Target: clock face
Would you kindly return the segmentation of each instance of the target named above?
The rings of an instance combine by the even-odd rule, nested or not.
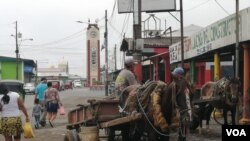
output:
[[[95,31],[91,31],[90,36],[93,38],[95,38],[97,34]]]

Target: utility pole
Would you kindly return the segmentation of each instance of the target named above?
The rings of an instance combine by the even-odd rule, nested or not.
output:
[[[236,62],[235,69],[235,77],[239,77],[239,0],[236,0],[236,40],[235,55],[235,62],[236,60],[235,64]]]
[[[239,77],[239,0],[236,0],[236,18],[235,16],[236,22],[236,39],[235,54],[235,76],[236,78]],[[239,106],[237,103],[236,114],[236,124],[239,124]]]
[[[107,21],[108,21],[107,16],[107,10],[105,10],[105,35],[104,33],[105,41],[105,78],[106,76],[105,81],[105,96],[108,96],[108,36]]]
[[[15,22],[16,36],[15,34],[16,43],[16,52],[15,50],[16,56],[16,80],[18,80],[18,64],[19,60],[18,62],[19,55],[19,51],[18,47],[19,49],[18,44],[18,34],[17,21]]]
[[[35,68],[36,72],[35,77],[35,83],[37,86],[38,82],[37,79],[38,81],[38,61],[36,59],[36,64]]]
[[[133,59],[138,62],[137,63],[134,68],[135,69],[134,71],[136,75],[137,79],[138,82],[140,83],[142,79],[142,68],[141,63],[142,51],[141,49],[137,49],[136,47],[136,43],[137,39],[140,39],[141,37],[141,0],[134,0],[134,7],[133,12],[134,24],[133,28],[134,30],[133,34],[134,40],[133,39],[134,43],[134,46]]]
[[[117,48],[115,43],[114,53],[114,57],[115,65],[115,72],[117,69],[117,59],[116,56],[117,58],[116,51],[117,53],[116,48]]]
[[[183,37],[184,39],[183,35],[184,37],[183,32],[183,5],[182,0],[180,0],[180,22],[181,26],[180,24],[181,28],[180,26],[181,32],[181,65],[184,69],[184,44]]]

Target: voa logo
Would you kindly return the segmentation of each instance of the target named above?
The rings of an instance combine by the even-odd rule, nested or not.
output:
[[[226,132],[228,136],[246,136],[246,133],[244,129],[238,130],[240,129],[226,129]]]

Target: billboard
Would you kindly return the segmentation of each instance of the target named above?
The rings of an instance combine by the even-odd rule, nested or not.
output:
[[[175,11],[176,9],[176,1],[174,0],[141,0],[141,11],[144,12],[160,12],[171,11]],[[129,13],[133,12],[134,7],[133,9],[134,4],[132,3],[135,1],[136,3],[136,0],[123,0],[118,0],[118,13]]]

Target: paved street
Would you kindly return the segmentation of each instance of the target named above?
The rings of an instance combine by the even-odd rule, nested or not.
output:
[[[80,88],[78,89],[68,90],[60,92],[60,95],[63,103],[65,107],[66,112],[75,107],[75,105],[80,104],[84,104],[89,99],[93,98],[97,99],[101,99],[105,97],[104,91],[89,91],[89,89],[85,88]],[[64,140],[64,136],[67,130],[66,128],[67,120],[67,114],[63,116],[58,115],[58,117],[55,121],[54,124],[55,128],[52,128],[48,125],[45,127],[35,130],[36,137],[32,139],[24,139],[23,137],[22,141],[46,141],[44,140],[51,141],[62,141]],[[201,135],[199,135],[197,130],[190,133],[189,138],[190,141],[221,141],[221,131],[220,126],[213,121],[211,121],[211,125],[210,123],[211,128],[210,132],[206,132]],[[27,95],[26,97],[25,104],[27,108],[30,115],[31,115],[31,111],[33,104],[34,95]],[[171,140],[176,140],[177,136],[174,132],[171,137]],[[0,135],[0,141],[4,140],[3,136]],[[101,139],[101,141],[106,141],[106,139]],[[205,122],[203,125],[204,125],[205,128]]]

